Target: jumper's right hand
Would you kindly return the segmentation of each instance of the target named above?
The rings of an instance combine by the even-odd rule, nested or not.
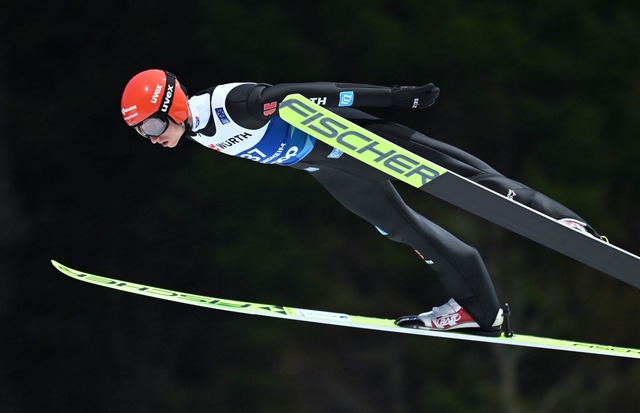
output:
[[[392,89],[392,105],[395,106],[411,109],[425,109],[433,104],[439,95],[440,89],[432,83],[421,86],[394,86]]]

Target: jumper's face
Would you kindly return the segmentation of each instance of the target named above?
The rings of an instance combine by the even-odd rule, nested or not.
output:
[[[174,148],[178,143],[181,137],[185,131],[185,124],[177,124],[169,119],[167,128],[161,135],[149,138],[150,141],[154,144],[160,144],[164,147],[169,148]]]

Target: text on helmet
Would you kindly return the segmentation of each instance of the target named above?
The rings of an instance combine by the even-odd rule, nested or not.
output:
[[[155,89],[151,99],[151,103],[157,103],[157,100],[162,89],[162,85],[158,84]]]
[[[162,112],[167,112],[169,108],[169,104],[171,101],[171,99],[173,91],[173,86],[168,86],[165,99],[164,100],[162,108]]]

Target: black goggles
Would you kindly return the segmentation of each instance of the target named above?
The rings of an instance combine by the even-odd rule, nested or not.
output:
[[[145,138],[150,139],[161,135],[168,129],[169,123],[167,117],[160,117],[154,114],[153,115],[134,127],[134,128],[139,134]]]
[[[167,78],[163,95],[160,101],[160,107],[158,111],[140,123],[134,126],[134,128],[142,137],[149,139],[162,135],[167,129],[169,125],[169,118],[168,113],[172,103],[175,93],[175,83],[176,77],[169,72],[165,72]]]

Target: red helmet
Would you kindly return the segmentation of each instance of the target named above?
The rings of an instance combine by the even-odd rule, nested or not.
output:
[[[121,102],[121,112],[125,121],[129,126],[134,127],[153,115],[169,116],[175,123],[182,124],[189,116],[188,98],[174,75],[163,70],[151,69],[139,73],[130,80],[124,89]]]

